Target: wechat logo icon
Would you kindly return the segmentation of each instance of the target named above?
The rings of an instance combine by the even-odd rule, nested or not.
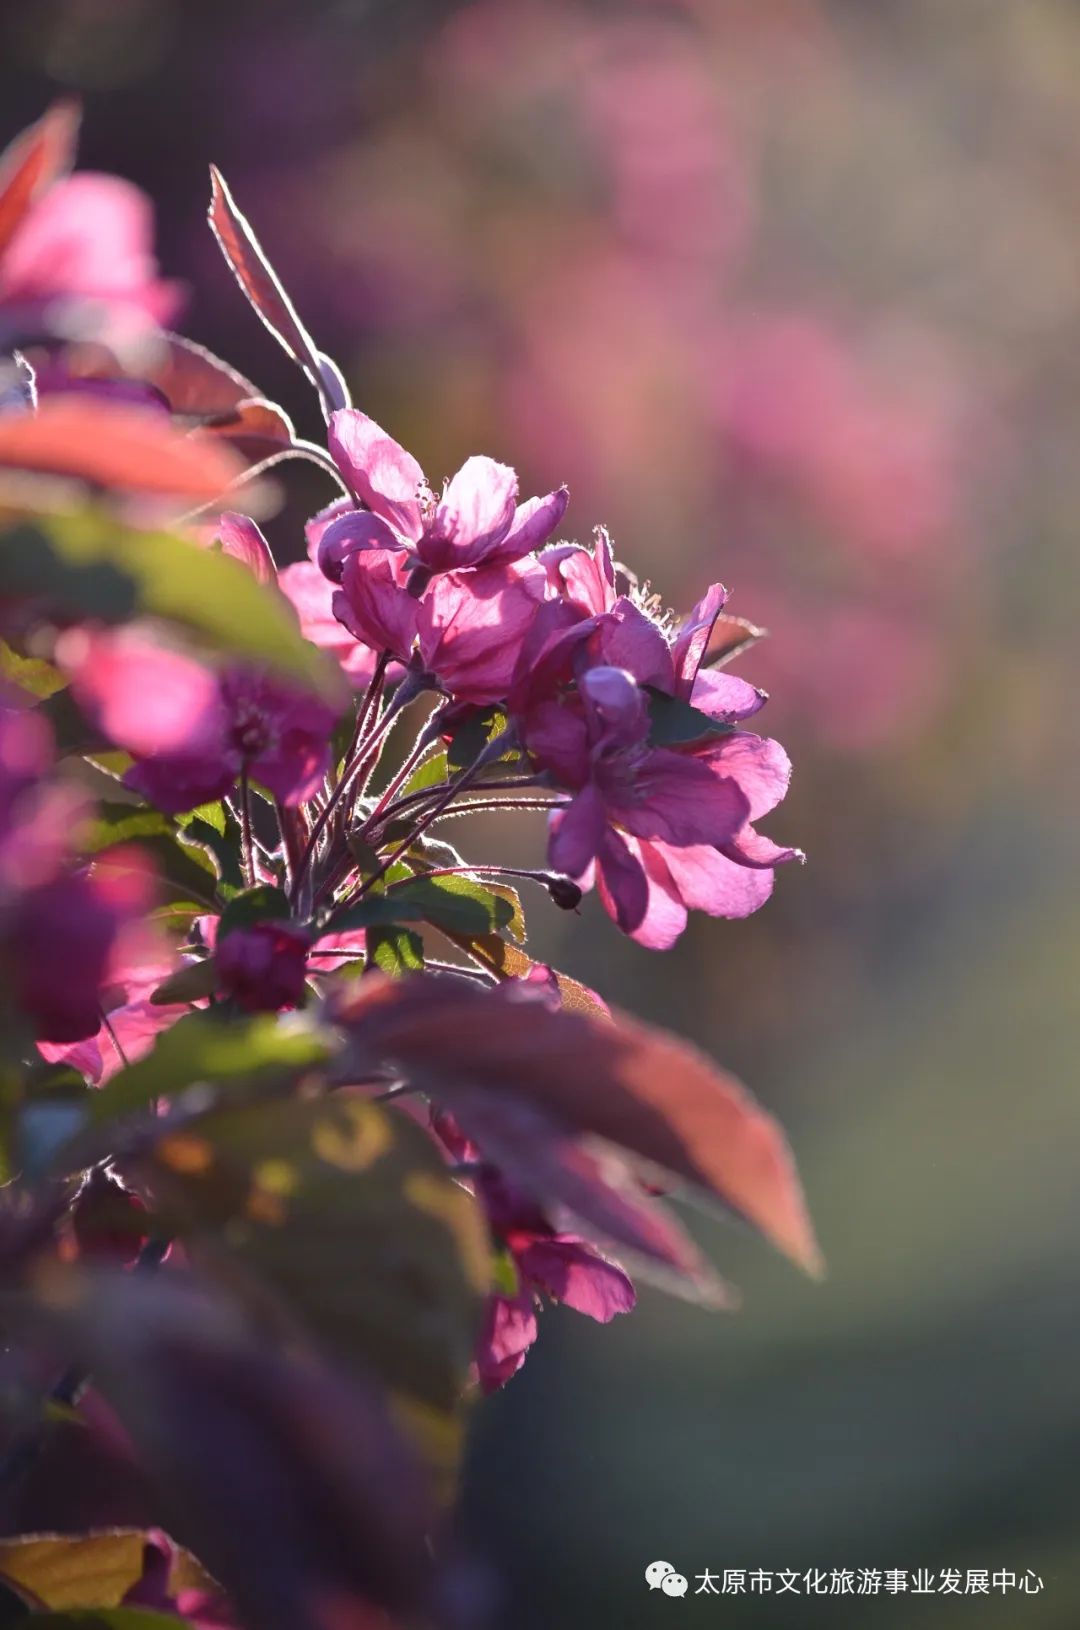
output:
[[[688,1582],[685,1576],[678,1573],[670,1563],[663,1561],[654,1561],[645,1569],[645,1577],[650,1590],[660,1589],[669,1596],[684,1596],[688,1588]]]

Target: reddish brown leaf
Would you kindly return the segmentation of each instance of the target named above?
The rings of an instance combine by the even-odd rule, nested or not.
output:
[[[126,405],[86,398],[59,396],[44,400],[36,413],[11,415],[0,420],[0,467],[77,480],[93,486],[128,493],[168,495],[203,504],[219,497],[243,469],[241,461],[227,448],[211,438],[192,439],[172,426],[162,415]]]
[[[167,334],[162,337],[160,355],[149,375],[149,381],[162,392],[175,414],[203,419],[231,413],[241,401],[259,396],[257,386],[205,348],[179,335]]]
[[[756,1226],[782,1250],[812,1274],[820,1271],[821,1259],[789,1149],[781,1130],[741,1085],[690,1044],[621,1014],[612,1025],[578,1013],[554,1012],[510,986],[486,990],[461,979],[421,976],[395,981],[370,976],[343,997],[339,1017],[352,1029],[359,1063],[366,1068],[389,1063],[407,1079],[452,1109],[469,1107],[478,1093],[515,1094],[543,1109],[568,1132],[592,1133],[649,1160],[715,1197]]]
[[[213,418],[204,426],[205,431],[223,439],[247,461],[254,463],[295,444],[295,430],[287,414],[275,404],[263,398],[253,397],[239,402],[229,412]]]
[[[526,978],[538,965],[533,959],[496,933],[481,935],[468,935],[451,932],[442,927],[443,934],[484,968],[502,980],[520,980]],[[608,1010],[592,990],[560,971],[552,969],[564,1010],[585,1014],[598,1019],[609,1019]]]
[[[43,117],[16,137],[0,157],[0,253],[6,247],[34,199],[70,169],[74,159],[80,116],[78,105],[72,101],[59,101],[49,108]]]
[[[767,635],[767,631],[742,618],[722,612],[716,619],[707,646],[702,665],[706,667],[720,667],[731,661]]]
[[[647,1194],[622,1157],[615,1150],[592,1150],[573,1137],[534,1104],[481,1090],[455,1103],[455,1114],[463,1130],[516,1186],[537,1198],[560,1228],[585,1233],[624,1258],[630,1252],[637,1272],[680,1294],[713,1307],[731,1308],[738,1301],[735,1292],[718,1278],[669,1209]]]
[[[229,265],[247,298],[267,327],[293,359],[317,377],[319,370],[319,354],[246,218],[237,208],[225,181],[216,167],[211,166],[212,199],[209,214],[210,225]]]

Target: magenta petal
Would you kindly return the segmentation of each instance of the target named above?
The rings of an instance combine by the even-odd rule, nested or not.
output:
[[[333,602],[336,592],[332,584],[312,562],[305,560],[286,567],[279,573],[278,584],[297,612],[304,637],[336,657],[356,689],[368,684],[373,671],[374,655],[369,645],[359,643],[333,614]]]
[[[727,599],[727,591],[721,584],[714,584],[688,615],[678,633],[671,653],[676,677],[676,694],[686,700],[690,697],[715,622]]]
[[[238,771],[223,758],[210,759],[202,755],[171,754],[159,757],[147,757],[134,765],[124,774],[123,783],[166,813],[177,814],[223,797],[235,784]]]
[[[501,700],[507,695],[529,630],[542,605],[543,573],[529,560],[484,566],[468,571],[439,573],[418,603],[417,634],[425,666],[457,700],[482,705]]]
[[[604,833],[597,861],[596,882],[603,904],[623,932],[632,936],[643,925],[649,906],[649,885],[641,863],[620,835],[608,828]]]
[[[429,533],[418,544],[417,555],[431,570],[442,571],[474,565],[487,558],[505,538],[514,518],[518,482],[514,469],[485,456],[471,456],[450,482],[437,509]]]
[[[589,712],[591,738],[594,745],[605,750],[615,747],[628,747],[644,741],[649,725],[645,698],[633,676],[623,669],[611,666],[597,666],[586,671],[579,680],[579,686]]]
[[[674,945],[685,929],[688,918],[687,906],[673,880],[664,858],[665,846],[628,837],[627,845],[640,861],[645,874],[648,894],[645,914],[630,936],[638,943],[652,950],[668,950]]]
[[[317,564],[326,578],[340,584],[345,561],[352,554],[361,550],[395,550],[401,547],[400,539],[384,521],[370,512],[353,510],[333,518],[321,531],[316,552]]]
[[[348,556],[344,565],[341,590],[334,595],[332,602],[333,613],[343,627],[375,651],[389,650],[398,660],[407,661],[417,633],[418,604],[406,588],[406,572],[403,553],[397,550],[362,550]]]
[[[749,817],[749,804],[739,781],[713,772],[715,767],[701,759],[657,748],[647,753],[634,772],[632,787],[626,790],[617,782],[607,792],[608,807],[621,826],[638,837],[658,839],[675,844],[722,843],[735,834]]]
[[[548,849],[550,863],[554,869],[573,878],[581,877],[598,854],[604,837],[606,816],[603,800],[595,784],[589,782],[551,824]]]
[[[766,693],[732,674],[703,670],[697,675],[690,698],[694,706],[718,722],[733,723],[748,718],[760,710],[768,699]]]
[[[543,497],[536,497],[517,506],[508,531],[503,539],[490,553],[488,559],[515,560],[543,546],[561,523],[569,503],[569,490],[564,486]]]
[[[629,600],[621,597],[598,635],[598,647],[601,659],[612,666],[627,670],[640,685],[649,685],[669,693],[673,691],[674,677],[671,652],[658,626]]]
[[[354,513],[355,503],[351,497],[341,496],[318,512],[306,522],[304,528],[309,560],[317,564],[318,556],[318,547],[323,534],[330,524],[344,514]]]
[[[600,1256],[593,1247],[571,1235],[537,1239],[516,1253],[517,1264],[524,1277],[538,1285],[550,1298],[602,1323],[607,1323],[618,1314],[631,1311],[637,1302],[634,1286],[623,1270]]]
[[[513,1298],[493,1295],[489,1300],[476,1349],[475,1359],[481,1387],[486,1394],[504,1385],[522,1366],[527,1351],[536,1340],[538,1329],[535,1307],[531,1292],[523,1291]]]
[[[419,495],[426,482],[418,462],[374,421],[357,409],[342,409],[333,413],[329,421],[328,444],[332,457],[351,488],[373,513],[381,518],[405,539],[414,542],[421,536],[422,524]]]
[[[802,851],[795,848],[778,846],[771,840],[758,832],[748,823],[731,840],[720,846],[723,855],[745,867],[768,868],[788,861],[805,859]]]
[[[240,512],[226,512],[221,513],[211,531],[215,533],[224,553],[238,560],[249,569],[259,582],[266,584],[274,580],[275,568],[269,545],[261,530],[255,522]]]
[[[116,634],[87,635],[77,630],[60,641],[60,664],[71,674],[73,696],[113,744],[138,756],[178,752],[212,755],[221,744],[225,721],[217,677],[201,664],[130,629]]]
[[[584,784],[589,775],[589,748],[586,726],[580,711],[552,699],[541,702],[527,713],[522,720],[523,734],[527,749],[537,766],[550,772],[561,786],[577,791]]]
[[[714,849],[706,846],[675,847],[659,844],[652,847],[659,851],[667,867],[675,889],[688,908],[723,918],[741,918],[751,915],[763,905],[772,893],[774,879],[772,869],[751,869],[744,865],[738,865]]]
[[[612,608],[616,599],[613,581],[609,581],[597,556],[579,544],[554,545],[542,551],[538,558],[547,578],[551,591],[586,616],[598,616]]]
[[[755,819],[773,809],[784,797],[788,789],[791,773],[791,763],[783,747],[773,739],[762,738],[751,732],[737,731],[720,740],[701,755],[701,759],[715,774],[733,779],[745,794],[749,807],[749,818]]]

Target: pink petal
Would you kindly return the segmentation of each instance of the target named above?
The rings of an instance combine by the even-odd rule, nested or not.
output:
[[[597,643],[602,661],[614,667],[626,669],[640,685],[650,685],[669,693],[673,691],[674,679],[671,651],[657,625],[629,600],[622,598],[616,602],[611,614],[600,631]]]
[[[355,503],[351,497],[341,496],[318,512],[305,523],[305,537],[307,544],[309,559],[315,564],[318,560],[318,548],[323,534],[329,525],[341,516],[355,512]]]
[[[603,800],[594,783],[590,782],[575,797],[565,809],[552,818],[548,849],[550,863],[554,869],[573,878],[581,877],[598,854],[605,832],[606,814]]]
[[[117,634],[89,634],[77,629],[61,639],[57,659],[71,676],[73,696],[114,744],[138,756],[181,751],[212,753],[221,740],[224,720],[217,677],[203,666],[131,629]]]
[[[805,859],[803,852],[795,848],[778,846],[771,840],[758,832],[748,823],[730,840],[721,846],[722,853],[742,866],[757,868],[769,868],[787,861]]]
[[[358,550],[392,550],[400,548],[400,539],[383,520],[370,512],[353,510],[335,517],[321,530],[316,554],[317,564],[327,579],[338,584],[341,580],[345,559]]]
[[[636,1294],[632,1282],[621,1268],[600,1256],[594,1248],[569,1234],[535,1241],[516,1254],[518,1265],[524,1277],[538,1285],[550,1298],[602,1323],[607,1323],[618,1314],[631,1311],[636,1303]]]
[[[485,456],[471,456],[450,482],[436,511],[430,533],[420,541],[417,551],[419,558],[433,570],[440,571],[474,565],[485,559],[503,542],[514,519],[518,482],[514,469]]]
[[[358,642],[334,615],[333,602],[336,592],[333,585],[312,562],[301,561],[283,569],[278,575],[278,584],[297,612],[304,637],[335,656],[357,690],[366,686],[373,672],[375,658],[370,646]]]
[[[401,661],[408,660],[417,633],[418,603],[407,591],[404,556],[400,550],[360,550],[346,558],[342,576],[342,588],[332,596],[333,615],[346,630],[374,651],[388,650]]]
[[[714,773],[712,766],[701,759],[657,748],[649,752],[634,772],[632,786],[626,789],[617,783],[607,793],[608,808],[620,824],[637,837],[659,839],[676,844],[723,843],[741,828],[748,817],[749,805],[740,782]]]
[[[648,894],[645,915],[630,936],[638,943],[652,950],[666,950],[676,943],[687,925],[688,911],[663,859],[667,846],[627,837],[626,842],[632,853],[636,855],[645,873]]]
[[[693,705],[713,719],[722,722],[736,722],[751,716],[761,709],[767,700],[767,694],[732,674],[721,671],[702,670],[697,674],[690,697]]]
[[[414,542],[421,536],[422,523],[419,494],[425,483],[423,472],[416,460],[368,416],[356,409],[341,409],[332,414],[329,422],[328,443],[331,455],[351,488],[373,513],[381,518],[404,539]]]
[[[621,835],[608,827],[604,833],[597,862],[596,882],[604,907],[625,934],[632,935],[644,924],[649,905],[650,895],[648,882],[642,865]]]
[[[691,611],[680,629],[672,650],[672,657],[676,678],[675,694],[685,699],[690,698],[714,624],[727,599],[727,591],[721,584],[714,584]]]
[[[515,1297],[492,1296],[489,1300],[477,1345],[475,1359],[481,1387],[486,1394],[504,1385],[522,1366],[527,1351],[535,1341],[538,1333],[537,1319],[532,1293],[523,1290]]]
[[[772,739],[760,737],[750,732],[738,731],[721,739],[700,756],[700,760],[718,775],[731,778],[738,784],[748,801],[750,819],[756,819],[774,808],[786,796],[791,776],[791,762],[781,744]]]
[[[219,540],[224,553],[240,561],[251,571],[258,581],[265,584],[273,582],[276,574],[272,555],[265,537],[255,522],[243,514],[228,511],[221,514],[210,530],[212,536]]]
[[[705,846],[676,847],[663,844],[651,845],[660,853],[667,867],[674,887],[686,907],[723,918],[743,918],[756,912],[771,895],[774,881],[772,870],[755,870],[736,864],[715,849]]]
[[[561,523],[569,503],[569,489],[564,486],[543,497],[536,497],[518,505],[515,511],[507,534],[494,550],[489,553],[488,559],[514,560],[541,547]]]
[[[153,220],[150,202],[136,186],[115,176],[83,172],[58,182],[33,204],[6,247],[0,272],[0,303],[32,307],[74,300],[101,308],[113,330],[132,332],[170,320],[180,304],[178,287],[158,281],[152,250]]]
[[[530,560],[438,575],[422,598],[417,621],[419,645],[425,665],[458,700],[482,705],[501,700],[508,693],[525,639],[542,602],[543,582],[541,571]]]

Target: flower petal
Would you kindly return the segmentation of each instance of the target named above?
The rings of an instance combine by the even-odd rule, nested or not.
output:
[[[548,849],[550,863],[554,869],[573,878],[581,877],[598,854],[605,835],[606,814],[603,800],[595,784],[590,782],[574,798],[567,807],[552,818]]]
[[[469,457],[450,482],[438,506],[429,532],[418,544],[417,555],[431,570],[442,571],[474,565],[488,558],[505,539],[514,519],[518,484],[516,471],[486,456]]]
[[[341,409],[331,415],[328,432],[328,445],[333,459],[352,490],[369,508],[407,541],[415,542],[421,536],[422,524],[419,494],[426,481],[418,462],[374,421],[357,409]]]
[[[543,497],[535,497],[517,506],[508,531],[503,539],[488,555],[488,559],[513,560],[542,547],[561,523],[569,503],[569,489],[564,486]]]
[[[607,1323],[618,1314],[631,1311],[637,1303],[633,1283],[619,1266],[606,1260],[585,1242],[571,1235],[548,1238],[539,1237],[516,1253],[518,1265],[524,1277],[537,1284],[550,1298],[602,1323]]]

